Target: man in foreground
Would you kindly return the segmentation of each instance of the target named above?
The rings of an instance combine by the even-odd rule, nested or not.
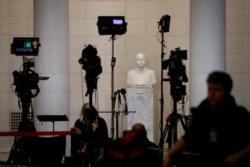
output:
[[[190,127],[183,137],[179,139],[164,157],[162,167],[168,167],[182,163],[182,166],[203,167],[245,167],[250,166],[250,114],[245,108],[237,105],[231,93],[233,83],[231,78],[226,72],[212,72],[208,77],[207,81],[208,87],[208,97],[204,100],[201,103],[198,107],[192,109],[192,121]],[[189,160],[189,164],[177,159],[183,151],[197,153],[193,160]],[[183,158],[186,154],[181,154]]]

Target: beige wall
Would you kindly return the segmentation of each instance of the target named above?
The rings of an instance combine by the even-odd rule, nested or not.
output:
[[[238,103],[245,106],[250,110],[250,86],[249,88],[250,82],[250,69],[249,65],[250,61],[250,20],[250,0],[243,0],[237,1],[231,0],[227,0],[227,24],[226,22],[227,30],[227,40],[226,38],[227,46],[227,57],[226,68],[229,73],[231,73],[234,80],[234,87],[233,92],[237,99]]]
[[[155,100],[155,140],[157,144],[159,140],[160,102],[160,92],[161,36],[158,32],[158,22],[161,17],[166,14],[171,15],[170,32],[164,34],[164,39],[166,47],[164,50],[167,59],[170,51],[178,47],[182,49],[189,50],[189,0],[87,0],[69,0],[69,4],[70,30],[69,34],[70,52],[69,58],[70,64],[70,124],[72,125],[77,118],[82,104],[88,97],[83,97],[86,91],[84,76],[84,72],[78,62],[84,45],[89,44],[95,45],[101,58],[103,68],[103,72],[98,81],[98,94],[93,98],[98,97],[98,107],[100,111],[111,111],[111,69],[112,43],[109,36],[99,36],[97,29],[97,17],[103,15],[124,15],[128,24],[126,34],[117,37],[114,43],[114,54],[116,61],[114,83],[114,90],[126,88],[126,77],[127,71],[135,67],[134,57],[136,53],[143,52],[147,55],[147,67],[155,70],[157,77],[157,83],[154,88],[155,92],[154,98]],[[10,47],[13,37],[18,36],[33,36],[33,0],[0,0],[0,107],[0,131],[9,131],[9,113],[13,111],[19,111],[17,99],[11,89],[11,85],[13,82],[12,71],[20,69],[22,63],[21,58],[10,54]],[[227,71],[232,74],[235,84],[233,92],[239,103],[245,106],[250,110],[250,90],[248,87],[250,84],[250,70],[249,66],[250,60],[250,2],[249,0],[226,0],[227,4],[227,37],[226,41],[227,45]],[[164,82],[164,124],[165,118],[171,111],[170,107],[172,102],[169,96],[169,83]],[[12,144],[12,138],[2,137],[0,144],[0,152],[8,151]],[[110,114],[102,114],[106,120],[110,127]],[[188,68],[188,61],[185,63]],[[188,111],[188,103],[186,107]]]
[[[126,1],[82,1],[72,0],[70,3],[70,54],[71,98],[71,106],[72,118],[78,118],[75,113],[79,113],[79,109],[82,103],[81,84],[81,77],[80,68],[78,61],[82,49],[84,44],[91,44],[96,45],[99,55],[102,60],[103,72],[100,76],[98,83],[99,111],[111,111],[111,70],[112,42],[109,35],[99,36],[97,28],[97,17],[104,15],[124,15],[128,24],[126,34],[117,37],[114,43],[114,55],[116,58],[116,65],[114,68],[115,73],[114,78],[114,90],[116,90],[127,87],[126,82],[127,71],[135,67],[135,56],[138,52],[142,52],[146,54],[146,63],[147,67],[152,69],[156,72],[157,78],[157,83],[154,88],[155,96],[154,95],[155,117],[156,121],[155,128],[156,136],[159,136],[160,96],[160,83],[161,61],[161,35],[158,31],[158,22],[162,16],[166,14],[171,15],[170,32],[164,34],[166,59],[168,58],[170,50],[180,47],[183,49],[188,49],[189,17],[189,1],[170,1],[160,0],[134,1],[130,0]],[[169,99],[169,83],[164,82],[165,114],[169,113],[171,101]],[[108,123],[111,123],[111,114],[102,114]],[[166,78],[168,75],[164,74]]]

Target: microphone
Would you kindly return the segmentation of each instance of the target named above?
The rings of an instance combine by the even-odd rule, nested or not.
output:
[[[118,107],[121,103],[121,99],[120,90],[117,90],[118,98]]]
[[[128,111],[127,100],[125,95],[126,93],[126,91],[123,87],[120,91],[123,96],[125,103],[125,108],[124,112],[127,116],[128,113]]]
[[[111,107],[115,108],[116,97],[117,95],[117,91],[115,91],[114,94],[114,96],[112,100],[113,100],[113,106]]]
[[[126,91],[123,87],[120,91],[124,98],[125,103],[127,101],[126,98],[125,93],[126,95]]]

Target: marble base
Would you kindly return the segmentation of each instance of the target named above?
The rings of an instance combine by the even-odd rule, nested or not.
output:
[[[128,107],[127,124],[127,128],[130,129],[136,123],[143,123],[147,131],[147,136],[149,140],[153,142],[154,138],[154,132],[153,127],[154,123],[153,104],[153,88],[151,87],[130,87],[132,88],[127,88],[127,101]]]

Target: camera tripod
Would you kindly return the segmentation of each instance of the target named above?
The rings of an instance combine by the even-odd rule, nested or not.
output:
[[[28,119],[29,109],[32,101],[31,99],[36,96],[37,96],[40,91],[40,90],[38,86],[39,79],[39,75],[29,68],[31,67],[29,62],[25,62],[27,63],[23,63],[23,67],[24,71],[19,72],[15,71],[13,73],[14,79],[15,91],[18,97],[21,101],[22,115],[22,119],[20,123],[19,124],[18,132],[31,132],[36,131],[35,127],[33,123],[33,122]],[[32,154],[32,149],[33,149],[32,145],[33,137],[25,136],[15,136],[14,142],[8,158],[7,163],[12,164],[12,163],[17,164],[26,165],[30,163],[30,157]]]
[[[177,113],[177,102],[180,97],[178,94],[174,94],[176,93],[176,89],[175,85],[173,88],[173,82],[171,82],[171,92],[173,99],[173,109],[172,113],[168,116],[166,120],[166,124],[163,131],[162,131],[160,140],[159,145],[159,147],[163,149],[164,144],[164,140],[166,137],[166,141],[169,145],[168,149],[169,148],[171,148],[177,140],[178,136],[177,130],[178,126],[178,122],[180,122],[182,127],[184,130],[185,132],[187,129],[187,127],[183,118],[181,114]],[[162,154],[163,156],[163,153]]]
[[[181,115],[175,112],[173,112],[168,116],[166,120],[166,124],[162,133],[159,145],[161,145],[160,146],[164,144],[164,139],[166,138],[166,141],[169,145],[169,147],[170,149],[177,140],[178,133],[177,132],[178,124],[179,120],[181,124],[183,129],[186,130],[186,126],[184,121]],[[167,136],[167,138],[165,137]]]
[[[28,165],[30,162],[30,157],[32,154],[32,138],[34,137],[20,136],[15,136],[14,142],[10,151],[10,153],[7,162],[9,164],[15,164]],[[22,107],[23,111],[22,115],[22,119],[19,125],[18,132],[27,132],[36,131],[36,130],[33,123],[28,119],[29,108],[31,100],[32,99],[27,99],[24,97],[21,98],[22,103]]]

